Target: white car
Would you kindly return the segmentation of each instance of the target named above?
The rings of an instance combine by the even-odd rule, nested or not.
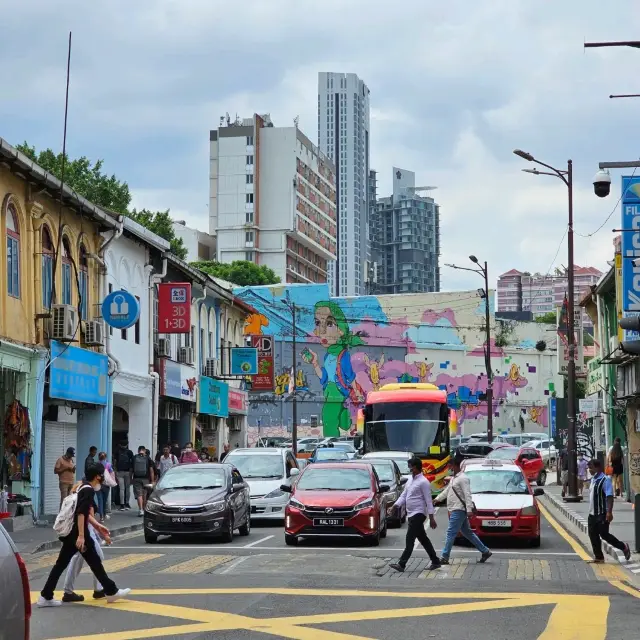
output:
[[[408,460],[414,456],[411,452],[401,451],[379,451],[365,454],[361,459],[365,460],[373,458],[382,459],[389,459],[394,461],[398,466],[403,478],[409,479],[411,475],[408,465]]]
[[[224,462],[235,466],[250,487],[251,520],[270,519],[283,520],[285,508],[290,498],[290,493],[282,491],[280,487],[284,484],[291,485],[295,478],[300,472],[297,462],[290,450],[281,448],[244,448],[232,450],[225,458]]]
[[[547,465],[553,466],[557,458],[558,453],[553,440],[546,439],[542,440],[532,440],[523,445],[530,448],[534,448],[540,452],[544,462]]]

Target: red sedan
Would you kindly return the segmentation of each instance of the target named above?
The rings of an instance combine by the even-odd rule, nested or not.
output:
[[[287,545],[296,545],[299,538],[316,537],[350,537],[364,539],[376,547],[387,532],[386,506],[384,494],[390,490],[389,485],[381,485],[371,464],[360,462],[342,462],[338,463],[315,463],[306,467],[293,487],[282,485],[281,489],[292,494],[285,511],[285,541]]]
[[[539,487],[545,485],[547,476],[544,461],[539,450],[532,447],[519,447],[503,446],[495,449],[485,457],[488,460],[493,460],[512,461],[521,468],[522,472],[530,483],[537,483]]]

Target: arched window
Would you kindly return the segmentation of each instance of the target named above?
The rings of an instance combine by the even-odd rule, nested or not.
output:
[[[87,320],[88,298],[88,266],[87,253],[84,245],[80,245],[79,254],[79,283],[81,300],[80,301],[80,315],[82,320]]]
[[[20,233],[17,212],[13,204],[9,203],[6,209],[7,252],[7,272],[8,294],[13,297],[20,298]]]
[[[72,276],[73,272],[72,257],[69,241],[67,237],[63,237],[62,244],[62,304],[72,304]]]
[[[53,263],[54,249],[50,231],[46,225],[42,227],[41,238],[42,276],[42,304],[45,309],[50,309],[52,299],[53,277]]]

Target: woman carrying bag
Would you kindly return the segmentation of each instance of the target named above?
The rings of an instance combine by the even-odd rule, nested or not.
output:
[[[111,464],[108,460],[106,452],[99,452],[99,462],[103,465],[105,470],[103,483],[100,492],[98,492],[96,496],[98,507],[99,519],[102,521],[110,519],[111,509],[111,503],[110,496],[111,488],[115,487],[117,484],[115,473]]]

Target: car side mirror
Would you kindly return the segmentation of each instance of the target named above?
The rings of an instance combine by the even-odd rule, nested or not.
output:
[[[536,487],[533,492],[533,495],[536,496],[541,496],[545,494],[545,493],[544,489],[540,487]]]
[[[233,483],[232,488],[234,491],[238,491],[239,490],[244,489],[244,483]]]
[[[301,471],[297,468],[291,468],[289,472],[289,476],[292,477],[298,476],[300,472]]]
[[[400,480],[400,485],[405,485],[407,483],[408,479],[404,477],[403,476]]]
[[[385,493],[390,491],[390,486],[385,484],[386,485],[380,485],[379,488],[379,493]]]
[[[149,491],[150,492],[154,490],[155,489],[155,485],[153,484],[147,484],[145,485],[144,486],[145,490]]]
[[[287,493],[291,493],[292,491],[292,489],[290,485],[283,484],[280,486],[280,490]]]

